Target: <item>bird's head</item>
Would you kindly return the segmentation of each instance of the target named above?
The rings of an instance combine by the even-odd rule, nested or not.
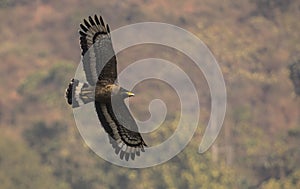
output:
[[[121,87],[117,86],[118,87],[113,88],[112,93],[112,95],[116,97],[120,97],[124,99],[129,97],[133,97],[134,95],[134,93],[125,89]]]
[[[124,98],[133,97],[135,94],[134,93],[123,88],[121,88],[120,91],[120,95]]]

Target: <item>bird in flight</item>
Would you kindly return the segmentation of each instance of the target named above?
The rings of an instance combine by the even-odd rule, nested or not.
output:
[[[123,99],[134,96],[134,94],[118,85],[117,78],[117,61],[112,44],[109,26],[105,24],[101,16],[96,15],[93,17],[90,16],[81,23],[79,32],[80,38],[80,43],[83,66],[85,77],[87,82],[83,83],[76,79],[72,79],[66,90],[66,98],[68,103],[74,108],[80,107],[81,105],[93,102],[100,122],[106,132],[109,136],[110,142],[117,155],[120,154],[120,158],[123,159],[129,160],[129,156],[133,161],[136,155],[139,156],[141,151],[144,152],[144,147],[147,146],[138,130],[137,124],[128,109]]]

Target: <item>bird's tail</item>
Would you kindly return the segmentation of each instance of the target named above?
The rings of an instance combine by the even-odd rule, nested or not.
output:
[[[75,108],[87,103],[92,102],[94,101],[95,97],[94,91],[94,87],[93,87],[87,83],[83,83],[76,79],[72,79],[67,89],[66,90],[66,95],[65,95],[68,104],[72,105],[73,108]]]

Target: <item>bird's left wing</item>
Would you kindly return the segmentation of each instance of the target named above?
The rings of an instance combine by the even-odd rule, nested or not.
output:
[[[141,135],[138,131],[138,128],[136,123],[129,111],[122,98],[114,102],[115,105],[112,105],[112,103],[102,103],[95,101],[95,105],[98,117],[102,125],[111,138],[110,139],[111,144],[115,148],[115,152],[120,154],[121,159],[125,158],[127,161],[131,156],[131,159],[134,159],[135,155],[139,155],[140,151],[144,151],[144,147],[147,146],[144,141]]]
[[[115,54],[113,48],[111,39],[109,26],[105,24],[101,16],[99,18],[96,14],[93,18],[90,16],[81,23],[79,32],[80,36],[80,44],[82,51],[81,55],[82,55],[83,66],[87,81],[90,85],[95,86],[99,78],[100,83],[103,82],[106,84],[110,84],[114,83],[117,78],[117,63]]]

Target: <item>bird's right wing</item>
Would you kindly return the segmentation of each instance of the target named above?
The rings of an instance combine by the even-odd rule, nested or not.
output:
[[[110,84],[114,83],[117,78],[117,63],[115,54],[113,48],[111,39],[109,26],[104,24],[104,22],[101,16],[99,18],[96,14],[93,19],[90,15],[87,19],[83,19],[83,24],[80,24],[80,28],[79,32],[80,36],[80,44],[82,51],[81,55],[82,55],[83,66],[87,81],[91,86],[95,86],[98,80],[104,84],[102,85]]]

